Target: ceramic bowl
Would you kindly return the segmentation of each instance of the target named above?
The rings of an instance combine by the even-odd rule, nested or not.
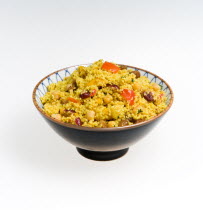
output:
[[[160,120],[170,108],[173,102],[173,93],[171,88],[166,81],[161,78],[155,74],[143,69],[131,66],[125,65],[126,67],[140,72],[140,74],[145,76],[149,78],[151,82],[154,82],[161,85],[163,91],[165,91],[167,99],[167,108],[163,112],[149,120],[135,124],[127,126],[122,127],[104,128],[94,128],[79,126],[71,124],[61,122],[48,116],[43,110],[43,106],[39,98],[44,95],[47,91],[47,86],[52,83],[55,83],[62,80],[63,78],[72,74],[74,70],[76,70],[79,65],[75,65],[57,71],[52,73],[45,77],[35,86],[32,97],[35,106],[47,123],[62,137],[69,142],[75,146],[80,154],[85,157],[90,159],[97,160],[112,160],[118,158],[122,156],[128,151],[129,147],[147,135],[157,124]],[[87,66],[91,64],[86,64],[82,66]]]

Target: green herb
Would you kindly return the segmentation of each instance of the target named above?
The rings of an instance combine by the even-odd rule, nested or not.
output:
[[[106,91],[105,93],[104,91],[104,95],[107,95]]]
[[[140,109],[138,109],[138,114],[142,112],[144,112]]]
[[[136,80],[132,79],[132,83],[133,82]]]
[[[125,78],[125,76],[120,77],[123,78]]]

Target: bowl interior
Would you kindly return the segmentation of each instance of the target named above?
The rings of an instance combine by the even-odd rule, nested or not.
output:
[[[44,96],[47,91],[47,86],[51,84],[52,83],[57,83],[58,81],[62,81],[64,77],[66,77],[72,74],[80,65],[76,65],[74,66],[68,67],[61,70],[55,72],[49,75],[40,81],[40,84],[39,82],[36,88],[35,97],[35,98],[39,107],[42,109],[43,108],[43,104],[41,102],[40,97]],[[88,64],[86,64],[82,66],[88,66]]]
[[[43,105],[41,102],[40,97],[42,97],[47,91],[47,86],[51,84],[52,83],[57,83],[58,81],[62,81],[64,77],[66,77],[72,74],[80,65],[76,65],[74,66],[68,67],[57,71],[52,73],[41,80],[36,86],[33,93],[33,98],[35,105],[38,109],[41,112],[47,117],[45,113],[43,111]],[[141,76],[145,76],[149,78],[150,82],[154,82],[157,83],[166,94],[167,100],[166,102],[168,106],[166,110],[163,113],[164,113],[169,109],[172,104],[173,100],[173,94],[172,90],[168,84],[161,78],[155,74],[143,69],[126,65],[127,69],[132,69],[140,72]],[[91,64],[84,64],[81,66],[88,66]],[[57,120],[52,119],[52,120],[57,122],[58,124]],[[161,114],[157,115],[159,116],[163,114],[161,112]],[[70,127],[74,127],[76,126],[72,126]],[[76,127],[80,127],[82,126],[78,126]],[[128,126],[123,126],[126,127]]]

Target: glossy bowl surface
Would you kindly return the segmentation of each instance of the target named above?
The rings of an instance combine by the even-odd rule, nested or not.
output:
[[[94,128],[79,126],[58,121],[47,115],[43,110],[43,106],[40,99],[47,91],[47,86],[52,83],[55,83],[62,80],[65,77],[71,74],[80,65],[75,65],[54,72],[48,75],[41,80],[39,82],[34,88],[32,97],[35,106],[42,116],[51,127],[62,137],[70,143],[77,147],[79,153],[87,158],[95,160],[110,160],[115,159],[124,155],[128,150],[129,146],[133,145],[133,144],[147,135],[159,121],[164,114],[169,110],[172,105],[174,96],[171,88],[166,81],[161,78],[155,74],[143,69],[127,65],[125,65],[126,67],[140,72],[141,75],[149,78],[151,82],[154,82],[162,86],[162,90],[165,91],[167,98],[167,108],[163,112],[149,120],[135,124],[127,126],[122,127],[106,128]],[[91,64],[85,64],[82,66],[87,66]]]

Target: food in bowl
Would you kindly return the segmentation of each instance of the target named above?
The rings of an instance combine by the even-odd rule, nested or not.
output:
[[[165,110],[167,106],[165,93],[158,84],[152,82],[146,77],[140,75],[140,72],[129,68],[123,65],[118,65],[107,61],[99,60],[86,67],[80,66],[69,76],[58,82],[50,84],[47,88],[48,90],[44,96],[40,98],[43,105],[43,111],[56,120],[81,126],[90,127],[98,127],[102,128],[107,127],[120,127],[134,124],[151,119]]]

